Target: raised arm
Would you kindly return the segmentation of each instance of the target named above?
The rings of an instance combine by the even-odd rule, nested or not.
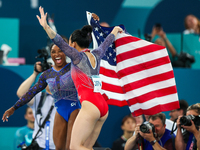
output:
[[[8,118],[13,114],[15,110],[24,105],[28,103],[36,94],[44,89],[45,89],[45,88],[47,85],[45,78],[45,74],[43,73],[40,77],[38,81],[33,87],[29,89],[27,93],[22,96],[12,107],[5,111],[5,114],[4,112],[2,119],[4,123],[5,120],[8,121]]]
[[[180,119],[182,116],[179,116],[176,123],[177,123],[177,132],[175,140],[175,148],[178,150],[182,150],[186,149],[186,145],[184,141],[182,131],[181,133]]]
[[[131,150],[138,145],[137,144],[136,141],[137,143],[137,139],[139,136],[138,132],[139,134],[139,126],[141,125],[137,125],[135,129],[135,134],[133,136],[129,138],[125,144],[124,150]]]
[[[39,73],[34,70],[31,76],[28,77],[30,78],[28,78],[23,82],[22,83],[19,87],[17,91],[17,95],[19,98],[23,96],[30,88],[31,86],[34,82]],[[35,64],[35,68],[36,67],[38,71],[42,72],[41,67],[39,64],[41,64],[41,62],[36,62]]]
[[[58,33],[53,40],[52,38],[52,40],[54,43],[55,44],[65,53],[65,55],[69,57],[74,64],[78,64],[82,58],[82,55],[74,48],[69,46]]]
[[[122,32],[123,30],[121,27],[117,26],[113,28],[112,32],[108,35],[104,41],[98,48],[94,50],[94,52],[99,53],[101,59],[103,57],[106,51],[111,44],[115,41],[115,37],[117,36],[118,32]]]
[[[65,42],[61,36],[56,33],[53,29],[51,29],[47,23],[46,19],[47,17],[47,13],[44,13],[44,7],[43,9],[40,5],[39,9],[40,15],[41,16],[40,18],[37,14],[36,18],[37,17],[40,24],[46,32],[49,37],[54,43],[55,44],[64,52],[66,56],[67,56],[72,60],[74,64],[78,64],[80,61],[82,57],[82,55],[80,55],[80,54],[76,49],[71,47]]]
[[[40,62],[36,62],[34,68],[33,74],[23,82],[22,83],[19,87],[17,91],[17,95],[19,98],[23,96],[30,88],[34,82],[35,82],[36,78],[41,71],[42,73],[42,68],[40,64],[42,63]],[[32,106],[34,102],[34,98],[32,98],[32,100],[26,105],[31,106]]]
[[[159,36],[163,39],[166,44],[166,46],[174,58],[175,55],[176,56],[177,53],[175,49],[167,37],[165,32],[162,30],[161,29],[158,33]]]
[[[44,13],[44,8],[40,6],[39,8],[40,16],[41,16],[40,18],[37,14],[36,16],[40,24],[46,32],[50,39],[51,39],[55,38],[56,34],[56,32],[51,29],[47,23],[46,19],[47,21],[47,13]]]

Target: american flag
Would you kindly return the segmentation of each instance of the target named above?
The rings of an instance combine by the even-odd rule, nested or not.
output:
[[[114,43],[110,45],[103,58],[100,65],[100,75],[102,82],[102,88],[103,92],[108,98],[107,103],[111,105],[122,106],[128,105],[133,116],[138,116],[143,114],[148,115],[153,115],[160,112],[173,110],[179,108],[179,104],[175,80],[173,71],[169,57],[166,48],[138,38],[132,36],[125,31],[124,33],[118,33]],[[93,48],[98,47],[104,40],[108,34],[112,31],[113,27],[104,27],[100,26],[98,21],[94,20],[91,16],[91,13],[87,12],[87,16],[88,22],[93,28]],[[125,30],[124,25],[119,26]]]

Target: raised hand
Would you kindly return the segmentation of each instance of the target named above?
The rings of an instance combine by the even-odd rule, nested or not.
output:
[[[94,13],[92,13],[92,16],[94,20],[98,20],[99,21],[100,20],[98,15],[97,15]]]
[[[40,6],[39,8],[40,16],[41,16],[40,18],[37,14],[36,16],[41,26],[45,29],[48,25],[46,19],[47,21],[47,13],[44,14],[44,8]]]
[[[121,27],[117,26],[115,26],[112,31],[111,33],[115,35],[116,36],[119,31],[120,33],[124,31],[123,30]]]
[[[3,115],[2,119],[4,123],[5,120],[8,121],[8,118],[13,114],[15,110],[14,107],[9,108],[8,111],[7,109]]]

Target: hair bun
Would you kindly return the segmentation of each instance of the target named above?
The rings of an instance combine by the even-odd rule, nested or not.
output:
[[[84,25],[86,26],[83,26],[81,30],[79,31],[81,31],[81,35],[84,37],[85,37],[89,34],[87,33],[91,33],[92,31],[92,26],[88,25]]]

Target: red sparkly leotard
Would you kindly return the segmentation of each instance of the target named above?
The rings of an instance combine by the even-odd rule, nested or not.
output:
[[[55,38],[51,40],[70,58],[71,58],[72,63],[71,64],[71,75],[76,88],[77,89],[79,98],[81,103],[84,101],[88,101],[95,105],[99,110],[100,111],[100,115],[101,117],[107,114],[108,110],[108,106],[105,100],[101,94],[102,93],[94,92],[94,85],[92,79],[92,75],[99,75],[100,65],[100,61],[101,59],[104,55],[109,46],[114,42],[115,38],[114,34],[112,34],[108,35],[104,42],[96,49],[94,49],[91,53],[95,58],[96,62],[96,66],[93,68],[87,56],[84,52],[79,52],[74,48],[70,47],[61,37],[61,36],[57,34]]]

